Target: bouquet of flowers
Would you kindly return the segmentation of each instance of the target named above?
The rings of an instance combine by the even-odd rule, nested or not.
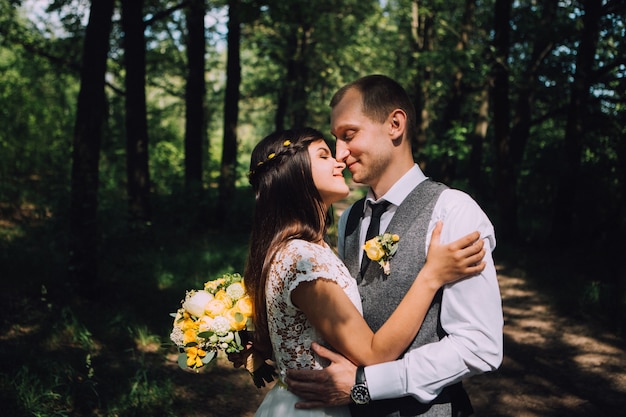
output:
[[[203,289],[187,291],[186,296],[177,312],[171,314],[174,318],[174,323],[170,338],[179,348],[181,352],[178,362],[182,368],[198,369],[210,363],[214,358],[219,349],[229,353],[239,352],[244,349],[239,331],[251,328],[252,302],[246,291],[243,277],[239,274],[226,274],[219,278],[206,282]]]
[[[376,236],[364,243],[363,249],[370,260],[378,262],[383,269],[385,275],[390,275],[390,262],[389,262],[397,250],[397,245],[400,239],[397,234],[385,233],[384,234]]]
[[[183,369],[191,369],[197,371],[212,361],[220,350],[230,354],[235,354],[243,351],[248,340],[247,331],[253,330],[252,321],[252,301],[246,292],[244,278],[239,274],[226,274],[216,279],[205,282],[203,289],[188,291],[177,312],[171,314],[174,319],[173,327],[170,338],[178,346],[180,353],[177,364]],[[245,366],[258,387],[264,386],[264,381],[271,382],[275,373],[274,368],[252,352],[245,354],[246,361]]]

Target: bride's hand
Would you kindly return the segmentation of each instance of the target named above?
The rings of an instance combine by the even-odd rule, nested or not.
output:
[[[486,265],[483,259],[485,254],[484,243],[478,231],[473,232],[455,241],[445,245],[440,244],[440,238],[443,222],[439,221],[432,233],[431,240],[428,251],[426,263],[420,273],[436,288],[479,273],[483,271]]]
[[[247,360],[250,355],[254,352],[254,350],[252,342],[248,342],[242,351],[238,352],[232,352],[227,354],[228,359],[233,365],[233,367],[238,368],[246,365]]]

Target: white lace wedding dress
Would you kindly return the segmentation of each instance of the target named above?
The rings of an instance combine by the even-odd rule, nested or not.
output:
[[[292,240],[277,254],[271,268],[266,286],[266,292],[269,329],[279,380],[266,396],[254,417],[298,416],[307,417],[336,417],[351,416],[347,407],[333,407],[309,410],[298,410],[293,407],[300,399],[285,388],[284,381],[287,369],[320,369],[327,364],[310,350],[311,341],[325,344],[304,314],[291,303],[291,292],[302,282],[324,279],[335,281],[341,287],[358,310],[362,312],[361,302],[356,284],[345,266],[327,245],[320,245],[301,240]]]

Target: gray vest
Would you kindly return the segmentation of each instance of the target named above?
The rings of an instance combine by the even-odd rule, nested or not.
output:
[[[413,282],[426,260],[425,245],[429,225],[435,205],[442,191],[448,188],[444,185],[427,179],[421,183],[412,191],[398,208],[385,232],[398,234],[400,239],[397,252],[390,261],[391,272],[389,276],[385,275],[378,263],[371,262],[359,287],[362,300],[364,318],[373,331],[377,331],[391,315]],[[452,416],[450,391],[446,388],[439,397],[429,404],[420,403],[412,397],[405,397],[391,400],[375,401],[366,406],[351,406],[352,416]],[[359,276],[359,260],[362,255],[362,250],[359,245],[360,220],[364,199],[353,204],[346,225],[344,245],[345,263],[353,278]],[[439,341],[445,334],[440,325],[439,318],[442,289],[436,295],[417,335],[407,350],[411,350],[428,343]]]

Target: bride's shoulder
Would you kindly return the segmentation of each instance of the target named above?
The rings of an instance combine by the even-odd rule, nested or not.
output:
[[[285,250],[296,250],[305,253],[317,253],[321,252],[325,250],[324,246],[306,240],[300,239],[290,239],[285,246]]]
[[[292,239],[284,245],[284,246],[277,254],[275,259],[279,259],[285,262],[298,263],[296,262],[306,261],[316,263],[328,258],[329,255],[328,250],[325,246],[301,239]]]

